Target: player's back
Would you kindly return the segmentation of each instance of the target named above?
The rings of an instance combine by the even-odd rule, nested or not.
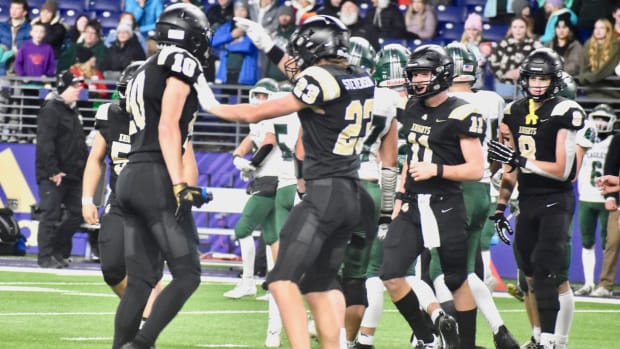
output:
[[[111,168],[109,181],[110,187],[114,192],[116,180],[121,171],[128,160],[128,156],[131,146],[129,132],[130,115],[125,111],[116,103],[107,103],[100,106],[95,117],[95,129],[98,130],[106,142],[106,156],[110,159],[112,168]]]
[[[363,141],[371,122],[374,97],[374,82],[366,72],[355,66],[345,67],[331,64],[311,67],[303,71],[297,81],[293,93],[298,99],[311,107],[302,109],[298,113],[303,130],[303,141],[305,153],[304,164],[304,178],[308,180],[327,177],[358,178],[359,159],[358,155],[362,149]]]

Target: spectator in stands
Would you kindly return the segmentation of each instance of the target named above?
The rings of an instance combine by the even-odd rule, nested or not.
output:
[[[433,8],[430,5],[426,4],[426,0],[411,0],[411,4],[407,9],[405,16],[406,29],[413,38],[418,38],[424,40],[429,40],[435,38],[437,27],[437,18]]]
[[[592,36],[585,42],[582,57],[581,55],[580,72],[577,79],[580,84],[586,85],[590,85],[598,83],[602,80],[614,74],[614,70],[620,59],[620,41],[614,39],[612,33],[612,25],[610,21],[606,19],[600,19],[595,22],[594,29]]]
[[[2,58],[0,64],[0,76],[8,74],[6,72],[13,73],[13,67],[14,57],[23,43],[30,39],[30,31],[31,27],[28,18],[28,13],[29,9],[27,0],[11,0],[9,12],[9,21],[0,24],[0,49],[2,52]]]
[[[278,8],[278,26],[276,30],[272,35],[274,44],[284,51],[286,51],[286,48],[290,40],[291,35],[295,30],[297,28],[294,23],[294,15],[292,7],[286,6],[282,6]],[[277,81],[287,81],[288,79],[284,73],[278,68],[277,64],[275,64],[270,60],[266,60],[266,63],[263,76],[271,78]]]
[[[482,19],[480,15],[474,12],[469,14],[464,24],[464,31],[460,41],[475,55],[478,64],[478,68],[476,71],[477,77],[473,86],[473,88],[481,88],[484,82],[484,67],[488,57],[492,51],[492,44],[489,42],[483,42],[482,33]]]
[[[125,11],[133,14],[139,27],[141,32],[146,36],[148,36],[148,32],[154,30],[156,22],[164,7],[162,0],[125,0]]]
[[[100,69],[105,61],[105,58],[107,54],[107,48],[101,38],[102,34],[101,25],[97,19],[92,19],[87,22],[84,32],[83,31],[84,38],[83,42],[69,45],[63,52],[58,62],[57,71],[62,71],[68,69],[76,60],[76,49],[79,47],[84,47],[90,49],[96,58],[98,68]]]
[[[488,63],[494,75],[494,79],[495,91],[504,97],[515,97],[517,92],[516,85],[520,73],[519,69],[526,57],[535,49],[543,46],[529,34],[526,20],[520,17],[515,17],[511,22],[510,26],[504,39],[501,40],[490,55]]]
[[[51,45],[54,51],[55,58],[57,59],[60,55],[67,31],[66,25],[62,20],[58,11],[56,0],[47,0],[41,7],[40,12],[40,16],[32,20],[31,25],[39,23],[44,24],[46,32],[43,41]]]
[[[378,32],[378,37],[384,39],[403,39],[407,37],[407,32],[403,15],[400,11],[396,3],[396,0],[372,0],[373,7],[369,9],[365,16],[365,20],[368,26],[372,26],[374,30]]]
[[[584,42],[591,35],[596,21],[600,18],[609,17],[611,14],[615,1],[611,0],[574,0],[573,4],[571,8],[576,14],[578,18],[577,26],[581,42]]]
[[[564,58],[564,71],[573,76],[579,75],[580,65],[583,48],[580,42],[575,38],[574,33],[575,28],[571,23],[569,13],[563,13],[562,15],[558,16],[555,25],[555,35],[552,41],[545,44],[545,46],[551,48]]]
[[[217,3],[208,9],[206,13],[207,18],[211,26],[212,30],[216,31],[221,25],[227,22],[232,21],[234,15],[233,4],[233,0],[217,0]]]
[[[17,54],[14,67],[17,76],[42,77],[52,77],[55,75],[56,61],[52,46],[44,41],[46,30],[45,26],[41,23],[36,23],[32,25],[30,33],[32,39],[24,42]]]
[[[296,10],[296,25],[300,25],[308,18],[316,14],[315,9],[316,4],[316,0],[291,0],[291,4]]]
[[[79,43],[83,43],[84,39],[84,32],[89,21],[89,17],[85,14],[80,14],[76,19],[74,23],[71,27],[67,33],[67,37],[65,40],[65,46],[69,46],[71,44]]]
[[[614,20],[613,31],[613,35],[616,39],[620,38],[620,4],[619,4],[615,6],[614,7],[612,11],[612,16]]]
[[[317,10],[317,14],[320,15],[327,15],[332,16],[338,18],[339,16],[340,8],[342,1],[343,0],[329,0],[323,2],[323,6]]]
[[[23,43],[16,56],[14,67],[16,75],[22,77],[53,77],[55,75],[56,61],[52,47],[43,41],[45,34],[45,26],[41,23],[36,23],[32,25],[30,33],[32,39]],[[24,114],[29,114],[34,117],[24,117],[22,122],[23,124],[22,133],[32,134],[36,133],[36,114],[40,105],[39,90],[44,84],[39,80],[30,81],[32,80],[25,78],[24,83],[20,86],[23,96]]]
[[[560,16],[564,16],[564,18],[568,18],[569,23],[574,26],[577,25],[578,20],[576,14],[572,10],[565,8],[562,0],[546,0],[544,6],[544,12],[547,17],[543,32],[541,33],[542,35],[539,40],[544,44],[552,41],[555,35],[556,24]],[[540,34],[535,30],[535,34]]]
[[[46,100],[39,112],[37,120],[36,167],[36,177],[39,191],[41,215],[39,220],[38,237],[38,265],[43,268],[61,268],[69,265],[72,240],[73,235],[83,221],[81,213],[81,185],[84,168],[88,154],[84,134],[77,109],[72,106],[78,100],[81,87],[81,79],[68,72],[63,72],[57,79],[56,93]],[[63,203],[68,214],[63,220],[61,207]]]
[[[119,24],[123,23],[127,23],[132,29],[133,34],[132,36],[138,40],[144,52],[147,50],[146,44],[146,40],[144,36],[139,30],[133,14],[128,12],[124,12],[120,14],[118,21]],[[112,28],[104,39],[104,43],[108,48],[111,47],[112,43],[116,41],[117,37],[117,30]]]
[[[250,2],[249,11],[249,18],[261,24],[267,31],[270,34],[274,32],[278,26],[277,14],[278,8],[278,4],[276,0],[259,0],[254,2]]]
[[[515,16],[519,16],[525,19],[528,24],[528,28],[534,28],[535,20],[533,16],[532,9],[528,0],[514,0],[512,3],[512,12]]]
[[[220,64],[216,76],[216,83],[232,84],[253,85],[258,79],[258,55],[259,51],[242,29],[236,27],[234,21],[229,21],[220,26],[214,34],[212,41],[213,48],[220,49]],[[234,13],[235,17],[239,17],[248,18],[249,11],[247,0],[236,0],[234,4]]]
[[[99,82],[104,79],[102,71],[97,68],[97,58],[91,49],[83,46],[77,46],[76,53],[76,63],[70,67],[70,72],[76,76],[83,79],[82,88],[89,89],[89,98],[107,98],[108,96],[106,83]],[[90,100],[76,102],[84,118],[84,125],[89,127],[93,125],[96,109],[103,102],[94,102]]]
[[[145,60],[145,52],[137,39],[134,35],[133,27],[127,22],[121,21],[116,29],[117,38],[109,48],[103,64],[102,65],[107,80],[116,80],[120,77],[120,73],[133,61]]]
[[[510,1],[496,0],[487,0],[483,12],[483,16],[489,19],[491,23],[499,23],[504,24],[509,23],[516,13],[511,5],[509,8]]]
[[[357,3],[353,0],[342,0],[339,19],[349,28],[350,36],[357,36],[366,38],[376,51],[379,49],[378,34],[376,30],[365,21],[360,15],[360,9]]]

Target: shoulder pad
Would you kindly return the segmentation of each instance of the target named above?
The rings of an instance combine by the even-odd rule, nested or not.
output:
[[[459,105],[454,108],[451,112],[448,118],[451,119],[461,120],[465,120],[468,117],[473,114],[477,114],[480,115],[480,111],[478,109],[475,105],[468,103],[464,103],[466,104]]]
[[[576,109],[580,111],[585,115],[585,113],[583,109],[579,104],[572,100],[568,99],[563,99],[555,105],[551,112],[551,116],[561,116],[565,114],[570,110],[572,109]]]
[[[293,92],[296,96],[300,97],[297,92],[298,84],[305,77],[308,84],[313,84],[318,85],[319,91],[317,92],[322,92],[323,96],[322,101],[329,101],[340,97],[341,93],[340,85],[334,76],[324,68],[319,66],[312,66],[302,71],[302,72],[297,80]],[[313,104],[312,102],[307,104]]]
[[[95,117],[96,121],[107,121],[108,119],[108,114],[109,110],[112,105],[112,103],[104,103],[98,107]]]

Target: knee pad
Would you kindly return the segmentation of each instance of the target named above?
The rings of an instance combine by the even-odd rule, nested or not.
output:
[[[444,275],[444,281],[446,285],[451,292],[453,292],[460,288],[463,283],[467,278],[467,274],[464,268],[463,271],[459,271],[447,272]]]
[[[123,262],[122,266],[118,265],[109,266],[102,264],[101,268],[104,280],[110,287],[114,286],[118,284],[125,278],[126,274]]]
[[[534,281],[534,285],[535,289],[534,293],[539,309],[541,310],[558,311],[560,307],[558,296],[558,294],[556,278],[548,277],[546,278],[536,278]]]
[[[341,279],[342,287],[347,307],[357,305],[362,305],[366,307],[368,306],[367,294],[365,284],[365,279],[354,279],[346,278],[342,280]]]

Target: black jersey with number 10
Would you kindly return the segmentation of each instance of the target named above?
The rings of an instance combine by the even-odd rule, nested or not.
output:
[[[374,88],[374,83],[371,77],[363,70],[355,66],[344,67],[330,64],[310,67],[304,70],[297,79],[292,93],[302,102],[311,107],[302,109],[298,113],[303,128],[303,142],[305,153],[303,174],[306,180],[331,177],[358,178],[359,160],[359,154],[362,149],[364,139],[370,127],[372,119]]]

